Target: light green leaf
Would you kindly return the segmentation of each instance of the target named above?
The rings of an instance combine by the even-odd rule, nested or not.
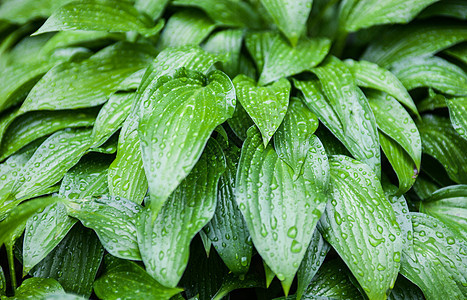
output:
[[[86,110],[64,111],[43,111],[25,114],[15,119],[9,127],[5,134],[0,147],[0,161],[15,153],[23,147],[35,140],[43,137],[62,129],[74,127],[89,127],[93,125],[96,117],[96,109],[84,109]]]
[[[123,32],[135,31],[146,36],[151,36],[157,34],[162,28],[164,24],[163,21],[154,26],[153,21],[145,15],[139,13],[131,2],[125,1],[101,0],[81,0],[72,2],[62,6],[53,12],[47,20],[34,34],[39,34],[54,31],[75,31],[79,30],[90,31]]]
[[[139,133],[144,167],[149,184],[150,204],[154,217],[167,199],[177,186],[189,173],[201,155],[202,151],[214,129],[233,115],[235,104],[235,92],[234,87],[228,76],[219,71],[214,71],[205,76],[198,72],[181,69],[172,77],[168,76],[160,79],[159,87],[143,101],[142,115],[139,124]]]
[[[210,220],[213,216],[216,208],[217,190],[218,181],[225,168],[225,159],[221,147],[212,139],[207,145],[203,154],[188,176],[180,184],[161,208],[155,220],[150,210],[143,211],[140,216],[137,235],[143,261],[149,274],[164,286],[175,287],[181,278],[188,263],[189,247],[191,241],[194,237]]]
[[[465,240],[455,234],[451,231],[440,221],[424,214],[418,213],[411,213],[414,231],[414,254],[403,253],[400,273],[420,287],[427,299],[442,299],[447,295],[454,299],[464,299],[467,295],[467,246]]]
[[[94,290],[97,296],[102,299],[115,300],[124,298],[125,299],[155,299],[168,300],[174,295],[180,293],[182,290],[178,288],[168,288],[161,285],[155,280],[140,266],[132,262],[124,260],[120,260],[111,265],[106,264],[107,266],[107,270],[94,284]],[[106,261],[111,257],[107,256]]]
[[[236,179],[236,200],[248,226],[249,231],[256,249],[267,264],[271,268],[282,283],[284,291],[287,294],[294,277],[304,256],[313,234],[314,229],[323,211],[328,198],[327,192],[329,179],[327,162],[327,158],[322,145],[318,138],[314,137],[303,168],[303,173],[294,181],[293,176],[293,170],[279,158],[271,145],[264,147],[258,129],[253,127],[248,130],[248,136],[243,146]]]
[[[388,0],[384,1],[374,0],[368,0],[366,1],[356,1],[356,3],[347,17],[345,21],[345,29],[349,32],[353,32],[376,25],[396,23],[408,23],[414,18],[426,7],[435,2],[440,0],[414,0],[410,1],[402,0]]]
[[[436,53],[453,45],[467,40],[467,29],[463,24],[453,22],[440,24],[440,23],[428,21],[426,22],[420,22],[402,26],[396,26],[383,34],[372,43],[365,51],[361,59],[376,63],[382,67],[388,67],[394,63],[405,59],[431,55]]]
[[[225,30],[217,32],[211,35],[208,41],[204,44],[203,48],[208,52],[217,55],[221,56],[222,55],[227,58],[223,64],[222,70],[227,74],[232,77],[238,74],[239,67],[240,53],[242,44],[243,36],[243,30],[237,29],[233,29],[229,30]]]
[[[161,16],[170,0],[156,0],[158,1],[150,0],[136,0],[135,2],[135,6],[139,11],[144,12],[154,20],[158,19]]]
[[[72,0],[43,0],[39,1],[33,0],[3,0],[0,9],[0,19],[4,20],[8,20],[14,23],[25,23],[31,20],[42,17],[48,17],[54,10],[67,3]]]
[[[92,286],[103,256],[104,251],[97,237],[93,231],[86,229],[81,226],[75,226],[54,250],[31,271],[33,277],[54,278],[60,283],[65,291],[89,298],[92,291]]]
[[[321,62],[327,54],[330,48],[330,40],[323,38],[303,39],[293,48],[284,38],[277,34],[270,43],[266,53],[264,54],[264,64],[259,81],[259,85],[264,85],[284,77],[291,76],[313,68]]]
[[[93,143],[93,147],[97,147],[101,145],[113,134],[119,129],[130,113],[130,111],[135,94],[133,93],[117,93],[112,95],[108,101],[100,110],[95,123],[92,134]]]
[[[274,147],[279,157],[293,169],[295,180],[300,175],[302,167],[306,159],[307,154],[311,147],[313,141],[312,137],[318,126],[319,122],[317,117],[303,103],[299,98],[292,98],[289,105],[287,113],[281,125],[274,136]]]
[[[411,110],[411,112],[418,116],[418,111],[411,97],[404,86],[395,75],[386,69],[380,67],[376,64],[366,61],[356,61],[349,59],[344,61],[354,76],[357,84],[362,87],[376,89],[387,93],[395,98]]]
[[[15,119],[19,114],[19,112],[18,114],[19,108],[15,108],[1,114],[0,117],[0,143],[2,142],[4,135],[6,131],[10,125]]]
[[[370,299],[385,299],[388,289],[392,288],[396,279],[399,270],[402,247],[401,231],[396,219],[394,211],[384,194],[378,178],[368,166],[362,163],[345,156],[332,156],[330,160],[331,172],[332,201],[328,203],[323,217],[320,221],[319,228],[325,239],[330,243],[352,272]]]
[[[299,39],[304,31],[306,23],[312,7],[313,0],[281,0],[283,1],[275,0],[260,0],[260,1],[272,18],[274,22],[282,32],[289,40],[292,45],[293,46],[297,45]]]
[[[395,74],[408,90],[411,90],[420,87],[430,87],[450,95],[463,95],[467,94],[467,74],[459,67],[439,57],[433,56],[435,57],[417,57],[397,61],[399,62],[393,64],[392,71]]]
[[[61,294],[65,292],[59,282],[54,279],[50,278],[41,278],[35,277],[24,280],[20,287],[15,291],[15,296],[8,298],[12,300],[29,299],[42,299],[48,295],[57,293]]]
[[[423,300],[425,299],[421,290],[414,284],[401,275],[399,275],[396,281],[395,285],[393,289],[388,297],[388,300]]]
[[[237,101],[234,113],[231,118],[227,120],[227,122],[229,126],[237,137],[241,140],[243,141],[246,139],[247,135],[247,131],[253,124],[254,126],[254,122],[245,110],[239,101]]]
[[[236,189],[235,182],[239,156],[241,150],[231,143],[229,146],[224,148],[227,168],[219,179],[216,210],[212,219],[205,229],[217,252],[229,269],[236,274],[242,274],[248,271],[252,254],[252,245],[246,223],[236,203]]]
[[[311,241],[308,247],[303,260],[297,273],[297,295],[296,299],[300,300],[305,290],[309,285],[315,275],[323,263],[326,256],[331,247],[323,238],[317,228],[313,234]]]
[[[467,185],[456,185],[445,187],[434,192],[431,196],[420,203],[420,212],[430,215],[440,220],[448,226],[453,231],[460,234],[462,236],[467,240]]]
[[[56,132],[44,141],[31,158],[24,166],[20,173],[14,189],[16,200],[34,193],[42,189],[53,185],[62,179],[65,173],[74,166],[89,148],[91,140],[90,141],[91,129],[67,129]]]
[[[277,38],[277,33],[270,31],[264,31],[260,32],[247,32],[245,39],[245,45],[253,60],[256,65],[258,72],[261,72],[263,69],[266,57],[273,41]]]
[[[96,106],[106,102],[108,98],[117,88],[121,81],[136,71],[146,66],[151,58],[151,54],[143,51],[150,51],[147,46],[138,45],[126,43],[117,43],[98,52],[88,59],[81,62],[77,62],[63,63],[52,68],[34,87],[28,95],[20,110],[21,113],[37,110],[58,110],[73,109],[85,107]]]
[[[269,288],[272,282],[276,276],[274,272],[274,270],[273,272],[269,266],[268,266],[264,260],[263,259],[263,264],[265,275],[266,287]]]
[[[291,86],[288,80],[283,78],[268,86],[262,87],[257,85],[254,80],[244,75],[238,75],[233,81],[238,99],[246,111],[258,127],[262,135],[265,148],[280,125],[286,114],[289,101]]]
[[[458,183],[467,183],[467,157],[465,154],[465,149],[467,149],[467,140],[463,139],[452,127],[448,118],[431,115],[425,115],[421,122],[417,123],[421,138],[422,138],[422,148],[423,152],[433,157],[443,165],[451,179]]]
[[[419,18],[426,18],[436,16],[441,16],[457,18],[463,20],[467,20],[467,3],[462,0],[443,0],[428,7],[420,13]]]
[[[446,98],[446,102],[449,110],[450,118],[452,124],[454,128],[458,133],[462,137],[467,140],[467,98],[465,95],[464,97]]]
[[[164,49],[170,47],[174,47],[188,45],[198,45],[215,29],[215,25],[211,19],[210,19],[201,12],[190,10],[183,10],[185,11],[180,11],[172,15],[169,19],[160,36],[158,43],[158,49]]]
[[[71,200],[66,203],[68,214],[72,217],[79,219],[83,225],[94,230],[105,249],[114,256],[125,259],[136,260],[141,260],[136,234],[136,220],[139,213],[142,209],[141,206],[123,198],[106,196],[95,199],[89,199]]]
[[[248,2],[233,0],[199,0],[195,1],[187,0],[175,0],[172,5],[179,6],[196,7],[202,9],[217,24],[225,26],[245,27],[254,28],[260,27],[260,17]]]
[[[356,158],[366,163],[374,170],[376,174],[380,175],[380,154],[376,123],[375,119],[367,100],[363,94],[356,85],[352,75],[345,65],[336,58],[332,57],[323,65],[312,70],[319,76],[321,84],[317,80],[301,81],[294,81],[296,87],[302,92],[305,97],[305,103],[310,109],[314,113],[318,116],[320,120],[346,147],[352,154]]]

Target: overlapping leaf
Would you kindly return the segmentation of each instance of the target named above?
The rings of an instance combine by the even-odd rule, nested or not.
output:
[[[0,7],[0,19],[8,20],[14,23],[25,23],[38,17],[48,17],[54,10],[67,3],[73,0],[46,0],[42,1],[28,0],[5,0]]]
[[[242,44],[243,35],[243,31],[239,29],[233,29],[231,30],[225,30],[217,32],[211,35],[209,39],[203,47],[207,52],[213,53],[217,55],[222,55],[226,56],[226,60],[223,64],[223,69],[228,75],[232,77],[238,74],[239,66],[240,52]]]
[[[28,299],[43,299],[49,295],[56,294],[64,294],[64,291],[62,287],[59,282],[54,279],[50,278],[42,278],[32,277],[34,278],[29,278],[23,281],[22,285],[15,291],[15,296],[8,298],[13,300]]]
[[[450,119],[453,126],[460,136],[467,140],[467,98],[465,95],[464,97],[446,98],[447,107],[449,108]]]

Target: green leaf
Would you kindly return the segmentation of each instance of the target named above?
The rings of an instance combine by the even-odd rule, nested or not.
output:
[[[82,0],[78,1],[74,1],[65,5],[54,11],[44,24],[33,34],[39,34],[54,31],[75,31],[79,30],[90,31],[124,32],[135,31],[146,36],[151,36],[157,34],[162,28],[165,23],[161,22],[154,26],[153,21],[145,15],[139,13],[132,3],[127,1],[99,0]]]
[[[227,74],[232,77],[233,77],[239,73],[240,61],[240,53],[242,44],[243,36],[243,30],[237,29],[232,29],[230,30],[225,30],[217,32],[211,35],[208,41],[204,44],[203,48],[208,52],[217,55],[221,56],[222,55],[226,57],[226,59],[223,64],[222,70]]]
[[[388,297],[389,300],[423,300],[425,299],[421,290],[414,284],[401,275],[399,275],[397,279],[394,287],[391,293]]]
[[[467,97],[463,96],[465,97],[446,98],[446,102],[449,110],[450,119],[452,124],[454,128],[460,136],[467,140]]]
[[[331,172],[332,201],[328,202],[324,215],[319,224],[319,228],[325,239],[333,246],[352,272],[370,299],[385,299],[388,289],[392,288],[396,279],[399,270],[402,247],[401,231],[393,209],[385,197],[378,178],[368,166],[362,163],[345,156],[332,156],[330,160]]]
[[[451,179],[458,183],[467,183],[467,158],[465,154],[465,149],[467,149],[467,140],[463,139],[452,127],[449,119],[443,117],[431,115],[425,115],[421,122],[417,123],[421,138],[422,138],[422,148],[423,152],[433,157],[443,165]]]
[[[8,20],[14,23],[26,23],[27,21],[35,19],[41,17],[48,17],[54,10],[67,3],[72,0],[44,0],[40,1],[32,0],[5,0],[0,7],[0,19],[4,20]]]
[[[59,199],[56,197],[45,197],[41,198],[32,200],[20,205],[14,209],[9,214],[4,220],[0,222],[2,229],[0,232],[0,245],[2,245],[9,240],[10,237],[17,229],[25,226],[28,219],[34,215],[38,211],[56,202]]]
[[[92,135],[93,141],[93,148],[102,145],[113,134],[119,129],[120,129],[122,124],[130,113],[132,102],[135,96],[135,93],[116,93],[111,96],[107,103],[106,102],[99,112],[94,126]]]
[[[178,283],[188,263],[189,247],[191,241],[194,237],[210,220],[214,214],[216,206],[218,180],[225,169],[225,159],[221,147],[212,139],[207,145],[203,155],[187,177],[180,184],[160,210],[155,220],[150,210],[144,210],[140,216],[138,228],[138,241],[143,261],[149,274],[164,286],[175,287]]]
[[[214,71],[205,76],[198,72],[181,69],[172,77],[168,76],[160,79],[159,87],[144,100],[138,130],[141,142],[143,164],[149,184],[150,204],[154,217],[167,199],[179,184],[189,173],[201,155],[202,151],[214,129],[233,115],[235,104],[235,92],[234,87],[228,76],[219,71]]]
[[[173,5],[177,6],[196,7],[202,9],[217,24],[227,26],[243,27],[247,26],[250,28],[256,28],[260,27],[260,17],[248,2],[232,0],[199,0],[195,1],[187,0],[173,0]]]
[[[410,254],[404,253],[401,265],[401,274],[420,287],[427,299],[440,299],[448,295],[452,298],[464,299],[467,295],[467,247],[464,239],[456,235],[451,231],[441,222],[429,216],[419,213],[411,213],[414,231],[414,254]]]
[[[452,57],[464,63],[465,64],[467,64],[467,46],[465,43],[461,43],[461,44],[456,45],[447,49],[444,51],[443,52]]]
[[[268,51],[264,54],[264,64],[259,81],[259,85],[264,85],[284,77],[286,77],[301,73],[314,67],[320,63],[328,53],[331,44],[329,40],[325,38],[302,39],[294,48],[282,37],[280,35],[276,34],[266,49]]]
[[[260,0],[260,1],[272,18],[274,22],[282,32],[289,40],[292,45],[293,46],[297,45],[299,39],[304,31],[306,22],[311,11],[313,0],[288,0],[284,1],[274,0]]]
[[[223,299],[229,295],[229,293],[235,290],[259,287],[264,288],[264,282],[261,277],[256,274],[247,274],[244,278],[240,278],[230,273],[224,280],[221,287],[217,292],[212,298],[212,300],[218,300]]]
[[[136,0],[135,3],[135,8],[142,12],[144,12],[154,20],[158,19],[161,16],[165,9],[169,1],[170,0],[160,0],[156,1],[150,0]]]
[[[263,259],[263,263],[264,271],[265,275],[266,287],[269,288],[272,282],[276,276],[274,272],[271,269],[266,263]]]
[[[426,18],[436,16],[441,16],[457,18],[463,20],[467,20],[467,3],[462,0],[444,0],[434,4],[424,9],[418,17],[421,18]]]
[[[435,57],[417,57],[397,61],[399,62],[393,64],[392,71],[395,74],[408,90],[411,90],[420,87],[430,87],[450,95],[463,95],[467,94],[467,75],[461,68],[439,57],[433,56]]]
[[[356,158],[366,163],[378,174],[380,173],[380,155],[379,144],[375,119],[367,100],[363,94],[356,85],[350,72],[344,64],[335,58],[331,58],[322,66],[313,70],[319,77],[321,84],[316,80],[302,81],[294,81],[296,87],[302,92],[305,97],[305,104],[309,107],[311,111],[317,115],[320,120],[346,147],[352,154]]]
[[[411,110],[415,115],[419,116],[417,109],[411,97],[404,86],[395,75],[386,69],[378,66],[379,65],[366,61],[356,61],[349,59],[344,61],[354,76],[357,84],[362,87],[376,89],[387,93],[395,98],[401,103]]]
[[[398,61],[401,61],[405,59],[432,55],[455,44],[467,40],[467,28],[462,24],[453,22],[441,23],[428,21],[426,22],[420,22],[402,26],[397,26],[387,31],[374,41],[365,51],[361,59],[376,63],[382,67],[387,67]]]
[[[217,206],[213,217],[209,224],[204,228],[206,232],[217,252],[229,269],[236,274],[242,274],[248,272],[252,254],[252,245],[246,223],[236,203],[236,188],[235,181],[240,151],[241,150],[231,143],[228,147],[224,148],[227,168],[221,176],[219,180],[217,198]]]
[[[126,43],[117,43],[102,50],[92,56],[88,59],[81,62],[77,62],[63,63],[54,67],[37,83],[28,95],[20,110],[21,113],[38,110],[59,110],[72,109],[95,106],[99,105],[107,101],[108,97],[113,93],[124,79],[136,71],[146,66],[151,58],[151,54],[142,50],[149,51],[147,46],[142,46]]]
[[[345,21],[345,29],[349,32],[353,32],[376,25],[396,23],[408,23],[413,19],[426,7],[435,2],[440,0],[414,0],[410,1],[400,0],[389,0],[382,2],[378,0],[370,0],[368,1],[356,1],[356,3],[347,17]]]
[[[96,117],[96,111],[93,109],[85,109],[87,110],[67,111],[43,111],[31,113],[28,113],[17,118],[12,122],[5,134],[0,147],[0,160],[1,160],[15,153],[23,147],[35,140],[43,137],[62,129],[74,127],[89,127],[93,125]]]
[[[103,256],[104,250],[94,232],[86,229],[81,226],[75,226],[52,252],[34,268],[31,272],[34,277],[53,278],[58,281],[66,292],[77,294],[89,298],[92,291],[92,286]]]
[[[458,233],[466,239],[467,239],[467,185],[455,185],[451,186],[445,187],[434,192],[431,196],[420,203],[420,212],[421,212],[434,217],[440,220],[448,226],[454,232]]]
[[[239,101],[237,101],[235,109],[233,114],[231,118],[227,120],[227,122],[229,126],[237,137],[241,140],[243,141],[246,139],[247,135],[247,131],[253,124],[254,126],[254,122],[245,110]]]
[[[300,175],[302,167],[306,159],[307,154],[311,147],[313,133],[315,132],[318,127],[319,122],[317,117],[307,108],[299,98],[292,98],[289,105],[287,113],[281,125],[274,136],[274,143],[275,149],[279,157],[293,169],[295,180]]]
[[[2,267],[0,265],[0,296],[4,296],[6,292],[6,280],[4,272]]]
[[[61,180],[66,172],[73,167],[86,152],[89,148],[91,140],[90,141],[91,130],[87,129],[75,129],[71,128],[56,132],[44,141],[31,158],[24,166],[21,171],[13,191],[17,200],[21,198],[34,193],[44,188],[49,187]]]
[[[289,101],[291,86],[288,80],[283,78],[266,87],[257,86],[256,82],[252,79],[244,75],[238,75],[233,81],[238,99],[246,111],[258,127],[262,135],[265,148],[280,125],[286,114]]]
[[[54,279],[50,278],[39,278],[35,277],[33,278],[29,278],[23,281],[22,285],[15,291],[15,296],[7,299],[42,299],[48,295],[59,293],[61,294],[65,292],[59,282]]]
[[[0,117],[0,143],[2,142],[4,135],[10,125],[15,119],[19,114],[19,112],[18,114],[19,108],[15,108],[1,114]]]
[[[331,247],[323,238],[319,231],[316,229],[313,235],[310,243],[308,247],[303,260],[297,273],[297,299],[300,300],[305,290],[309,285],[315,275],[323,263],[326,256]]]
[[[271,145],[264,147],[258,130],[253,126],[248,132],[248,137],[243,146],[236,179],[236,200],[247,224],[253,243],[263,259],[282,282],[283,288],[287,295],[294,277],[304,256],[313,234],[314,229],[323,211],[328,198],[327,192],[329,179],[327,162],[327,158],[322,145],[318,138],[314,137],[303,168],[303,173],[294,181],[293,176],[293,170],[279,158]]]
[[[124,260],[120,260],[113,264],[94,284],[94,290],[97,296],[102,299],[114,300],[119,299],[162,299],[160,300],[168,299],[174,295],[182,291],[181,289],[164,287],[151,277],[145,270],[135,263]]]
[[[206,15],[201,12],[190,10],[183,10],[172,15],[169,19],[161,34],[157,45],[158,49],[164,49],[170,47],[174,47],[188,45],[198,45],[214,30],[216,25]]]
[[[245,45],[253,60],[256,65],[258,72],[261,72],[263,69],[266,57],[273,41],[277,38],[277,33],[270,31],[264,31],[260,32],[247,32],[245,39]]]
[[[141,260],[140,253],[136,236],[136,219],[142,209],[141,206],[123,198],[104,196],[96,199],[83,199],[66,202],[67,211],[70,216],[79,219],[83,225],[94,230],[105,249],[114,256],[125,259],[136,260]]]

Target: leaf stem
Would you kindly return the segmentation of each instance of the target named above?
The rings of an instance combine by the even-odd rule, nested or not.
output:
[[[16,274],[14,264],[13,245],[14,244],[10,242],[6,242],[5,245],[7,253],[7,257],[9,266],[10,277],[11,281],[11,285],[13,290],[13,294],[15,294],[16,289],[17,285],[16,278]]]

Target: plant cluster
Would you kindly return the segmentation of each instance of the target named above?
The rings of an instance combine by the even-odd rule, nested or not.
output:
[[[461,0],[20,0],[2,0],[0,10],[0,299],[362,299],[467,299],[467,1]]]

